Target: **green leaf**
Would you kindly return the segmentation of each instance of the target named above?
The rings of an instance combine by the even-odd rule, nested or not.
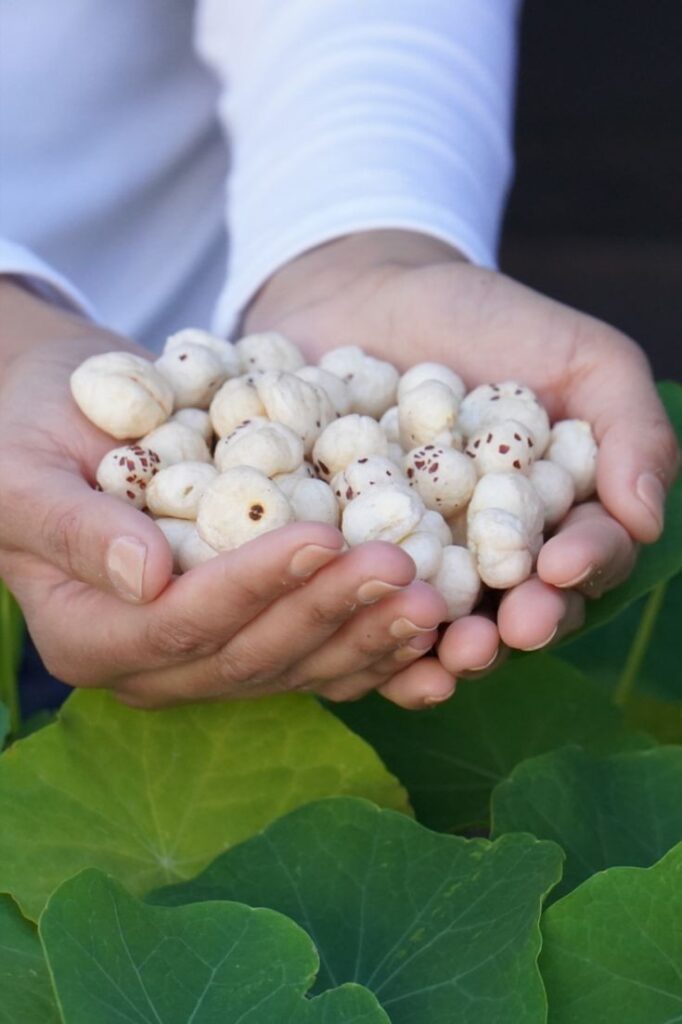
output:
[[[0,757],[0,889],[12,893],[28,917],[35,918],[57,884],[85,867],[96,866],[120,879],[132,891],[139,894],[154,886],[192,876],[221,851],[251,835],[275,817],[307,801],[331,794],[356,794],[402,810],[406,809],[405,794],[379,761],[375,753],[319,706],[314,697],[291,695],[264,700],[195,705],[151,713],[131,710],[104,692],[81,691],[69,698],[56,723],[18,742]]]
[[[575,748],[560,750],[523,762],[494,791],[492,801],[493,834],[499,836],[509,832],[525,831],[560,844],[567,857],[562,881],[552,895],[553,899],[563,896],[593,874],[613,866],[649,867],[682,839],[682,747],[659,747],[652,749],[597,758]]]
[[[666,521],[664,533],[655,544],[642,547],[634,571],[625,582],[596,601],[588,602],[585,624],[577,635],[581,635],[608,621],[658,584],[670,579],[682,570],[682,475],[680,475],[670,490],[666,507]],[[674,382],[662,382],[658,387],[660,396],[682,444],[682,387]]]
[[[336,798],[303,807],[270,825],[264,833],[225,853],[193,881],[157,892],[151,899],[169,904],[221,899],[237,899],[283,912],[307,930],[320,952],[321,968],[315,992],[346,982],[360,983],[374,992],[393,1024],[453,1024],[542,1024],[545,1019],[545,999],[536,964],[539,942],[538,922],[542,898],[560,876],[562,854],[558,847],[524,835],[506,836],[494,843],[432,833],[405,816],[376,808],[364,801]]]
[[[54,1000],[49,976],[35,926],[22,917],[16,905],[9,896],[0,894],[0,1024],[56,1024],[60,1020]]]
[[[642,618],[656,592],[637,601],[621,613],[616,619],[593,631],[561,646],[559,655],[585,672],[610,692],[617,688],[632,654],[633,645],[642,628]],[[634,682],[636,691],[666,700],[682,700],[682,674],[679,669],[679,624],[682,620],[682,575],[678,575],[667,584],[662,604],[649,635],[646,647],[636,669]]]
[[[583,675],[560,660],[541,653],[515,658],[484,680],[461,681],[454,699],[429,711],[418,713],[403,710],[376,695],[354,703],[333,705],[333,712],[375,747],[386,764],[406,785],[419,821],[440,831],[459,831],[488,822],[490,793],[520,760],[572,742],[595,750],[614,749],[639,742],[626,732],[619,712]]]
[[[682,847],[681,843],[655,866],[648,868],[614,868],[594,876],[569,895],[552,906],[543,916],[543,946],[540,963],[550,1005],[549,1024],[674,1024],[682,1019]]]
[[[21,723],[18,684],[18,672],[23,649],[23,618],[16,602],[6,585],[0,579],[0,699],[5,705],[9,714],[11,732],[17,733]]]
[[[87,870],[63,884],[51,898],[40,920],[40,929],[65,1024],[216,1024],[275,1024],[390,1024],[371,992],[350,985],[308,1002],[305,997],[319,963],[310,938],[290,920],[269,910],[254,909],[235,903],[213,903],[175,909],[155,908],[139,902],[112,880],[94,870]]]
[[[10,723],[8,711],[4,704],[0,703],[0,750],[2,750],[6,738],[9,732],[9,727]]]
[[[624,711],[625,718],[633,727],[644,731],[655,738],[661,743],[682,744],[682,701],[663,701],[646,695],[634,694],[625,706]]]

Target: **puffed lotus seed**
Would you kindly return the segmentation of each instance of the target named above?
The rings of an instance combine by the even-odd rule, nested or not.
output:
[[[422,516],[417,527],[417,531],[431,533],[435,535],[443,547],[450,545],[452,542],[452,535],[448,523],[440,513],[433,510],[427,509]]]
[[[219,474],[206,489],[200,501],[197,518],[197,528],[201,538],[218,551],[232,550],[265,533],[285,525],[294,519],[293,507],[280,489],[258,470],[249,467],[239,466]]]
[[[278,371],[294,372],[305,365],[305,360],[298,347],[283,335],[275,331],[252,334],[244,337],[235,343],[235,347],[239,360],[241,373],[248,374],[257,372]]]
[[[447,519],[467,504],[476,486],[477,476],[471,461],[467,456],[453,448],[446,448],[433,445],[426,445],[420,448],[415,448],[404,457],[403,466],[405,474],[410,482],[417,490],[427,507],[439,512]]]
[[[171,465],[183,461],[211,462],[211,454],[201,434],[189,427],[177,421],[169,421],[143,437],[139,443],[156,451],[165,465]]]
[[[416,579],[427,580],[437,572],[441,564],[444,549],[438,537],[433,533],[416,530],[400,542],[398,546],[413,559],[416,569]]]
[[[226,381],[216,393],[210,405],[209,413],[214,432],[221,438],[227,436],[240,424],[255,417],[266,417],[266,410],[251,377],[238,377],[231,380]]]
[[[396,543],[402,540],[415,530],[424,511],[424,506],[416,493],[387,486],[370,489],[347,505],[342,516],[342,531],[347,543],[351,546],[373,540],[380,540]]]
[[[143,509],[147,503],[147,489],[153,478],[162,467],[162,460],[157,452],[145,446],[133,444],[113,449],[103,457],[96,472],[97,483],[102,491],[122,498],[139,509]]]
[[[422,362],[411,367],[401,376],[398,386],[398,399],[399,403],[408,391],[427,381],[437,381],[448,386],[453,393],[458,406],[466,392],[466,387],[460,376],[444,364],[433,362]]]
[[[304,461],[293,472],[278,474],[274,475],[271,479],[283,492],[288,498],[297,482],[303,479],[307,479],[314,478],[314,471],[312,466],[308,462]]]
[[[347,415],[350,411],[350,398],[346,383],[334,373],[315,366],[306,365],[295,371],[295,375],[309,383],[321,388],[327,394],[338,417]]]
[[[552,428],[546,456],[548,460],[562,466],[572,477],[575,489],[575,501],[580,502],[586,500],[594,493],[596,485],[597,446],[589,423],[582,420],[573,419],[556,422]]]
[[[219,359],[225,373],[228,377],[237,377],[240,373],[239,358],[234,345],[222,338],[206,330],[195,328],[186,328],[168,337],[164,347],[164,354],[172,352],[187,344],[200,345],[212,351]]]
[[[291,486],[286,485],[283,489],[289,500],[294,511],[294,516],[297,521],[316,522],[322,522],[337,527],[340,519],[340,510],[334,494],[329,485],[321,480],[302,477],[295,480]]]
[[[192,529],[180,544],[177,559],[180,572],[185,573],[211,559],[217,556],[218,552],[200,536],[194,524],[192,524]]]
[[[560,464],[543,459],[533,463],[530,467],[528,477],[538,494],[543,505],[544,511],[544,524],[545,530],[551,528],[561,522],[573,504],[575,496],[575,487],[570,473]]]
[[[208,412],[202,409],[188,407],[180,409],[173,413],[169,422],[178,422],[200,433],[207,445],[211,445],[213,438],[213,430]]]
[[[351,410],[356,413],[370,416],[379,419],[388,408],[395,403],[399,374],[395,367],[389,362],[370,356],[357,346],[343,346],[327,352],[320,360],[320,367],[335,374],[347,384]]]
[[[541,537],[544,521],[544,508],[540,497],[528,478],[519,473],[491,473],[484,476],[479,480],[471,498],[468,508],[469,526],[473,516],[482,511],[492,509],[500,510],[517,517],[524,527],[534,546],[536,537]]]
[[[341,509],[368,489],[377,486],[394,486],[407,489],[409,485],[400,467],[387,458],[375,455],[362,457],[351,462],[344,470],[333,477],[331,483],[331,487]]]
[[[309,454],[318,438],[329,422],[335,419],[336,414],[329,398],[324,390],[303,380],[296,375],[284,372],[268,372],[255,379],[254,384],[267,416],[272,420],[286,425],[298,435],[303,442],[305,455]]]
[[[442,549],[441,561],[437,570],[428,580],[446,601],[447,609],[446,621],[453,621],[470,614],[480,599],[482,586],[474,557],[467,548],[456,545],[448,545]]]
[[[465,435],[469,438],[485,425],[506,420],[515,420],[523,424],[533,435],[535,459],[541,458],[548,444],[550,430],[548,414],[531,389],[512,381],[505,382],[482,385],[469,392],[463,400],[459,410],[459,423]]]
[[[191,408],[208,409],[213,396],[224,381],[227,375],[218,355],[205,346],[188,343],[163,354],[155,361],[156,370],[169,382],[174,394],[174,409]]]
[[[160,517],[154,519],[154,523],[163,533],[171,550],[173,557],[173,571],[178,574],[182,572],[179,560],[179,553],[181,545],[190,534],[196,535],[196,528],[193,521],[186,519],[179,519],[172,517]]]
[[[389,443],[400,443],[400,434],[398,405],[393,405],[383,415],[380,420],[380,425]]]
[[[442,444],[440,438],[447,438],[451,436],[456,427],[458,403],[452,390],[445,384],[439,381],[426,380],[404,393],[398,404],[399,430],[399,437],[402,447],[407,451],[419,446],[431,443]]]
[[[312,454],[312,461],[317,471],[322,478],[328,481],[352,462],[359,458],[375,455],[387,456],[388,443],[378,422],[371,417],[352,414],[340,418],[328,424],[315,443]]]
[[[281,423],[271,422],[263,426],[258,426],[253,429],[235,430],[232,434],[218,442],[214,454],[215,464],[220,473],[237,466],[250,466],[259,470],[269,477],[294,471],[303,463],[303,444],[299,436]],[[244,424],[247,428],[252,425]]]
[[[464,451],[472,460],[479,477],[492,472],[527,472],[534,459],[535,445],[533,437],[528,429],[516,420],[507,420],[488,424],[472,435]]]
[[[147,507],[156,516],[190,520],[196,520],[199,501],[206,488],[217,475],[217,470],[209,462],[183,461],[162,469],[156,474],[147,487]]]
[[[92,423],[116,439],[138,439],[165,422],[172,412],[174,397],[172,387],[148,360],[124,351],[116,351],[88,357],[72,374],[70,381],[71,393],[80,410]]]
[[[487,508],[468,518],[468,547],[475,559],[478,572],[484,583],[494,589],[508,589],[518,585],[531,575],[535,556],[531,549],[528,532],[520,519],[511,513],[497,508]]]

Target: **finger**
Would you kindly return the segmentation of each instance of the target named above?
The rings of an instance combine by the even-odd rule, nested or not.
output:
[[[299,675],[293,683],[287,673],[304,658],[323,644],[361,605],[380,600],[382,596],[408,585],[414,577],[414,562],[395,545],[373,541],[353,549],[319,571],[305,586],[285,595],[246,624],[217,652],[168,668],[158,673],[132,674],[120,685],[129,693],[138,695],[146,701],[160,700],[162,706],[175,696],[181,699],[203,699],[213,696],[239,698],[283,691],[298,684]]]
[[[483,615],[477,614],[459,619],[449,625],[438,646],[438,657],[444,668],[452,675],[456,677],[465,672],[480,673],[490,670],[497,661],[500,644],[499,632],[495,623]]]
[[[246,622],[287,591],[302,586],[317,566],[338,556],[344,541],[336,529],[318,523],[296,523],[268,534],[232,552],[225,553],[171,583],[157,601],[138,608],[122,602],[118,598],[65,578],[61,571],[29,555],[10,557],[22,602],[36,632],[40,649],[49,652],[55,676],[75,685],[111,685],[117,677],[186,663],[217,651]]]
[[[545,583],[537,577],[533,577],[506,593],[500,603],[497,622],[501,640],[509,647],[526,651],[533,651],[545,647],[556,638],[564,618],[569,612],[573,613],[575,598],[567,591],[562,591]]]
[[[307,680],[329,680],[347,676],[370,667],[380,675],[395,674],[401,667],[400,662],[418,657],[432,646],[437,636],[436,630],[447,611],[444,600],[433,587],[421,581],[416,581],[405,589],[366,609],[360,610],[322,645],[296,664],[294,673],[289,673],[295,685],[306,685]],[[419,641],[410,648],[409,641]]]
[[[440,663],[436,658],[425,657],[396,675],[389,681],[378,688],[378,692],[384,697],[397,705],[409,710],[421,710],[433,707],[450,698],[455,691],[455,679]]]
[[[58,567],[67,577],[81,581],[135,603],[152,601],[170,581],[172,570],[172,556],[166,540],[148,517],[123,500],[93,490],[76,469],[70,471],[60,466],[36,469],[19,463],[18,456],[10,452],[3,468],[3,513],[0,531],[0,546],[10,550],[27,551]]]
[[[604,506],[628,531],[635,539],[645,543],[655,541],[662,531],[665,493],[676,475],[679,463],[679,453],[676,438],[654,386],[646,358],[638,346],[619,335],[609,336],[594,352],[601,355],[599,363],[593,363],[589,372],[581,374],[568,400],[568,414],[586,419],[593,424],[599,447],[597,466],[597,491]]]
[[[537,571],[542,581],[557,587],[578,589],[587,596],[596,597],[622,582],[629,574],[634,564],[636,552],[635,546],[625,528],[608,514],[599,504],[594,502],[575,507],[563,522],[554,536],[548,540],[541,550],[538,558]]]

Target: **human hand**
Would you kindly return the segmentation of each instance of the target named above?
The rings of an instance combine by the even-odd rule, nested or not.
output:
[[[534,388],[553,419],[578,418],[590,421],[600,446],[597,470],[598,499],[574,508],[539,553],[536,576],[503,595],[495,623],[478,613],[450,625],[439,645],[440,663],[454,676],[491,668],[505,646],[529,651],[543,647],[581,625],[584,596],[595,597],[624,580],[633,566],[636,542],[653,542],[662,530],[664,495],[678,468],[676,439],[652,383],[649,367],[640,347],[615,329],[536,293],[500,274],[471,266],[446,245],[420,235],[395,230],[350,236],[308,253],[277,273],[252,303],[244,330],[278,329],[301,345],[313,362],[334,346],[358,344],[371,354],[387,359],[403,369],[423,359],[448,363],[472,387],[491,380],[515,379]],[[424,658],[418,683],[422,685],[437,660]]]
[[[393,679],[389,692],[401,703],[412,663],[436,639],[434,628],[444,612],[442,599],[428,585],[411,583],[415,572],[410,558],[390,544],[370,544],[341,555],[343,540],[339,532],[322,524],[296,523],[210,561],[179,579],[171,579],[172,559],[166,540],[150,518],[120,500],[93,490],[96,465],[115,442],[84,419],[69,395],[69,374],[87,355],[122,347],[145,354],[123,339],[52,308],[13,285],[2,290],[5,366],[0,383],[0,475],[3,485],[0,519],[0,573],[21,604],[31,633],[50,672],[74,686],[108,686],[128,703],[143,707],[158,707],[179,701],[254,696],[291,689],[313,689],[331,699],[348,699]],[[446,671],[419,693],[438,696],[452,688]]]

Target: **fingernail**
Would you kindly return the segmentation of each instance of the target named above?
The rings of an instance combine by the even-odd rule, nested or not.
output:
[[[377,580],[370,580],[361,585],[357,592],[357,598],[360,603],[365,604],[371,604],[388,595],[404,588],[398,585],[393,585],[383,581]]]
[[[519,649],[525,652],[531,652],[539,650],[548,645],[555,637],[558,631],[559,625],[558,623],[548,636],[541,642],[533,646],[521,648]]]
[[[447,693],[439,695],[435,695],[425,698],[424,703],[424,707],[427,708],[434,707],[450,699],[454,693],[457,685],[453,683],[452,687]]]
[[[126,599],[138,601],[142,599],[144,574],[148,547],[134,537],[120,537],[113,541],[108,548],[106,556],[106,563],[107,573],[110,581],[118,593]]]
[[[639,498],[646,507],[655,520],[660,531],[663,525],[663,514],[665,499],[665,492],[661,481],[652,473],[647,472],[640,475],[636,484],[636,492]]]
[[[399,661],[406,661],[414,659],[423,654],[433,646],[434,642],[433,631],[430,631],[430,635],[421,635],[414,637],[407,643],[397,648],[394,654],[394,660]]]
[[[596,567],[592,562],[588,566],[572,579],[568,581],[558,584],[560,588],[566,589],[575,587],[580,584],[584,583],[595,571]]]
[[[289,565],[289,571],[291,575],[302,578],[308,577],[339,555],[340,549],[311,544],[304,547],[295,554]]]
[[[426,627],[420,627],[405,617],[402,617],[395,620],[389,628],[389,634],[397,639],[406,639],[417,636],[422,633],[431,632],[436,628],[436,625],[430,625]]]
[[[470,672],[481,672],[486,670],[490,668],[494,663],[497,659],[499,655],[499,647],[490,659],[485,664],[473,667],[467,670]]]

